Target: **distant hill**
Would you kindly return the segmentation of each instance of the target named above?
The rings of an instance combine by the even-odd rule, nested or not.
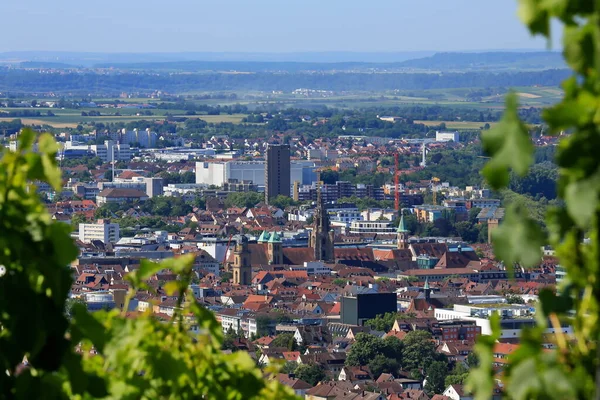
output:
[[[429,70],[459,70],[463,71],[468,70],[528,70],[561,69],[566,67],[561,53],[557,52],[493,52],[471,53],[449,53],[437,53],[431,56],[404,61],[397,64],[406,68],[422,69]]]
[[[438,53],[427,57],[395,62],[334,62],[312,61],[307,62],[289,61],[223,60],[187,60],[150,62],[142,60],[138,62],[112,62],[95,64],[94,67],[123,69],[127,70],[182,71],[190,72],[209,71],[268,72],[286,72],[290,73],[306,71],[370,72],[375,71],[398,72],[408,72],[412,70],[462,72],[508,72],[556,69],[567,68],[559,52],[483,52],[481,53]]]
[[[96,68],[111,68],[133,70],[184,71],[192,72],[205,71],[217,71],[224,72],[228,71],[249,72],[277,72],[279,71],[291,73],[305,71],[344,71],[356,69],[363,69],[368,65],[377,65],[358,62],[335,62],[331,63],[315,62],[289,62],[285,61],[281,62],[273,61],[176,61],[172,62],[149,62],[127,63],[101,63],[93,65]]]

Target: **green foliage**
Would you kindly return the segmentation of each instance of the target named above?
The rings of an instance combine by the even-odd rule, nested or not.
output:
[[[179,197],[165,196],[160,196],[156,197],[150,198],[140,204],[140,209],[145,212],[158,216],[180,216],[188,214],[192,211],[192,207]]]
[[[237,193],[230,193],[227,197],[225,201],[225,205],[227,208],[231,207],[235,207],[246,208],[253,207],[259,203],[264,201],[264,195],[256,192],[241,192]]]
[[[559,170],[557,192],[560,202],[546,212],[546,222],[549,242],[555,249],[561,265],[566,269],[567,275],[559,295],[547,290],[541,292],[536,316],[537,326],[522,333],[520,348],[510,356],[509,363],[504,372],[504,388],[508,397],[516,399],[584,399],[597,398],[600,392],[600,375],[596,372],[600,366],[598,340],[600,333],[599,315],[600,309],[600,238],[599,234],[600,212],[598,197],[600,192],[599,157],[600,143],[598,109],[600,94],[600,32],[598,28],[600,13],[597,2],[520,0],[519,15],[532,33],[549,37],[551,19],[558,19],[564,24],[564,56],[574,75],[563,82],[564,98],[560,103],[545,110],[543,116],[551,133],[569,132],[559,143],[556,154],[556,160]],[[531,149],[519,127],[519,122],[514,118],[515,106],[509,99],[508,116],[502,134],[508,138],[501,141],[498,137],[484,137],[484,144],[494,157],[486,171],[486,178],[496,189],[505,186],[508,165],[523,177],[533,156]],[[505,222],[506,228],[494,236],[496,253],[508,264],[515,262],[532,265],[539,261],[539,245],[545,242],[537,224],[530,219],[522,206],[514,205],[510,209]],[[499,330],[497,317],[494,321],[494,336],[481,336],[476,348],[480,363],[469,376],[468,385],[478,399],[490,398],[493,388],[492,349]],[[556,330],[556,350],[547,351],[543,349],[546,330],[551,327]],[[568,338],[560,328],[563,323],[573,327],[574,335]],[[510,159],[503,150],[510,148]]]
[[[402,341],[403,345],[402,354],[402,365],[405,370],[419,370],[426,371],[426,368],[434,361],[440,358],[440,355],[436,352],[436,348],[431,335],[428,331],[416,330],[408,333]]]
[[[393,202],[387,200],[379,201],[372,198],[359,198],[355,196],[344,198],[340,198],[337,203],[354,203],[359,210],[364,210],[370,208],[390,208],[393,204]]]
[[[355,341],[347,355],[345,364],[351,366],[368,366],[375,369],[372,371],[374,375],[378,375],[384,372],[396,373],[401,363],[403,347],[402,343],[397,337],[389,337],[384,339],[365,333],[360,333],[356,336]]]
[[[376,380],[382,373],[396,373],[399,368],[399,364],[397,360],[387,357],[382,354],[377,354],[367,365],[373,376]]]
[[[314,386],[319,382],[325,379],[325,373],[322,366],[318,364],[300,364],[294,371],[296,377]]]
[[[279,347],[286,348],[290,351],[295,351],[297,348],[297,344],[293,333],[283,333],[276,336],[271,343],[269,347]]]
[[[383,314],[379,314],[374,318],[366,321],[364,325],[369,327],[374,330],[386,332],[390,331],[395,321],[398,317],[398,313],[387,313]]]
[[[5,373],[0,374],[0,389],[2,398],[85,398],[144,399],[167,398],[245,399],[250,398],[292,399],[293,394],[274,380],[265,380],[248,354],[241,352],[225,355],[220,350],[222,339],[221,327],[210,312],[198,304],[193,295],[186,295],[192,275],[193,257],[185,256],[158,264],[142,261],[139,269],[126,275],[131,286],[124,310],[137,289],[150,290],[146,281],[159,270],[170,269],[181,278],[164,286],[169,294],[179,293],[177,310],[170,321],[162,322],[147,314],[128,319],[124,311],[100,311],[90,315],[82,304],[66,300],[72,281],[68,264],[78,256],[67,225],[53,222],[29,183],[36,180],[48,182],[58,191],[62,183],[54,156],[58,148],[52,138],[45,134],[38,137],[39,153],[30,151],[37,134],[25,129],[20,135],[18,152],[4,152],[0,167],[0,263],[6,270],[0,280],[0,322],[2,329],[0,340],[0,362]],[[17,368],[26,356],[30,367],[17,374]],[[74,350],[77,345],[83,346],[81,355]],[[96,354],[89,354],[92,345]],[[189,331],[197,328],[199,334]]]
[[[431,395],[436,394],[440,394],[444,392],[445,388],[445,381],[448,373],[447,368],[447,363],[443,361],[436,361],[428,365],[426,370],[427,374],[427,379],[426,384],[424,388],[427,393]]]
[[[284,209],[290,206],[298,205],[297,204],[291,197],[282,195],[279,195],[269,201],[269,204],[279,208],[283,210]]]
[[[63,363],[72,350],[69,342],[65,337],[69,324],[64,309],[72,278],[67,264],[77,256],[77,250],[70,238],[70,226],[63,224],[53,223],[30,182],[37,180],[50,183],[56,191],[61,187],[60,171],[56,164],[55,157],[58,147],[50,135],[45,134],[38,137],[34,131],[27,129],[20,132],[17,152],[4,151],[0,166],[0,262],[4,272],[0,280],[0,291],[2,295],[0,302],[0,324],[2,328],[0,339],[0,366],[7,373],[0,374],[0,388],[4,397],[37,398],[43,393],[51,397],[67,397],[61,391],[61,382],[52,375],[59,373],[65,380]],[[14,373],[26,354],[31,366],[30,370],[18,375]],[[36,140],[39,146],[39,153],[32,152],[31,147]],[[23,302],[16,299],[28,299]]]
[[[457,363],[452,371],[446,376],[445,381],[445,387],[449,386],[454,384],[463,385],[467,378],[469,374],[469,370],[468,370],[463,363]]]

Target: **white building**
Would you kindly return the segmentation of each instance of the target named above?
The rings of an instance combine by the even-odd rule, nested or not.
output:
[[[265,165],[264,161],[230,161],[222,162],[196,162],[196,183],[201,184],[214,185],[220,187],[230,179],[237,179],[238,181],[249,180],[259,186],[265,186]],[[290,171],[290,183],[297,181],[303,184],[309,184],[316,180],[315,167],[315,163],[311,161],[299,160],[295,160],[291,162]]]
[[[94,224],[79,223],[79,240],[85,243],[89,243],[94,240],[99,240],[106,244],[109,243],[115,243],[119,241],[119,224],[110,222],[109,220],[99,220]]]
[[[94,145],[87,145],[77,144],[76,142],[70,141],[65,142],[64,150],[75,150],[90,151],[94,153],[105,162],[109,162],[113,161],[113,154],[114,156],[114,160],[121,161],[129,161],[132,157],[132,153],[129,144],[120,144],[114,141],[109,140],[104,142],[104,144]]]
[[[295,266],[291,266],[290,269],[294,271],[306,271],[308,275],[330,275],[332,270],[328,267],[321,261],[313,261],[311,262],[306,262],[302,265]]]
[[[436,131],[436,141],[439,142],[447,142],[452,141],[456,143],[460,142],[459,141],[459,133],[458,131],[452,132],[442,132]]]
[[[395,229],[390,223],[390,221],[352,221],[350,224],[350,234],[365,234],[369,233],[384,234],[395,234]]]
[[[453,309],[449,309],[439,308],[435,309],[434,316],[438,321],[449,320],[456,320],[458,319],[475,321],[476,325],[480,327],[482,335],[491,335],[492,331],[491,329],[490,318],[494,313],[499,313],[502,318],[500,322],[501,333],[500,338],[503,339],[520,337],[522,330],[526,328],[535,326],[535,320],[534,318],[535,308],[527,305],[508,304],[473,305],[454,305]],[[563,326],[561,330],[565,333],[572,333],[572,327],[568,326]],[[555,333],[554,328],[550,328],[545,331],[550,334]]]
[[[152,131],[148,128],[144,131],[139,131],[136,127],[131,131],[127,131],[124,128],[121,133],[121,143],[126,144],[136,144],[143,148],[153,148],[157,146],[158,137],[157,133]]]

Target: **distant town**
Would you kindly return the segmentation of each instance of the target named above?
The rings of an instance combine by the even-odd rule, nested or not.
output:
[[[193,253],[195,261],[191,290],[198,301],[213,312],[225,336],[223,352],[247,351],[261,368],[279,365],[278,380],[306,399],[467,399],[462,386],[470,368],[478,362],[472,350],[477,336],[491,334],[490,316],[501,314],[501,336],[494,350],[494,367],[500,374],[508,357],[518,348],[521,330],[535,325],[535,306],[541,288],[555,287],[564,275],[551,248],[544,248],[544,256],[533,270],[495,260],[490,242],[492,233],[503,222],[505,206],[515,201],[526,202],[532,210],[553,199],[540,199],[539,190],[528,186],[552,180],[544,164],[557,139],[534,130],[532,137],[538,147],[540,173],[504,194],[487,189],[477,170],[485,163],[476,136],[467,130],[432,130],[420,137],[378,137],[352,126],[352,119],[304,115],[298,122],[314,128],[338,123],[344,134],[326,137],[308,136],[285,127],[266,136],[243,137],[220,132],[193,139],[172,131],[156,129],[169,122],[155,122],[146,128],[54,129],[61,148],[56,158],[63,172],[64,189],[57,192],[39,182],[37,188],[54,220],[71,225],[80,256],[71,266],[73,278],[69,302],[84,304],[89,311],[123,309],[129,285],[123,277],[139,268],[142,259],[159,260]],[[146,313],[168,322],[178,308],[177,296],[168,295],[165,286],[179,277],[170,270],[159,271],[149,281],[152,291],[138,291],[125,311],[130,318]],[[376,116],[389,130],[406,122],[405,116]],[[263,122],[292,123],[284,115],[254,114]],[[20,133],[8,134],[5,146],[15,151]],[[189,330],[198,333],[199,325],[192,323]],[[546,347],[555,346],[549,334]],[[496,393],[503,390],[498,379]],[[560,327],[567,334],[572,327]]]

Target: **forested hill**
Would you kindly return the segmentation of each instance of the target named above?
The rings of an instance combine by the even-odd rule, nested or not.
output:
[[[450,73],[437,74],[427,73],[248,73],[241,74],[223,73],[170,74],[124,72],[104,73],[73,71],[64,71],[40,73],[38,71],[0,68],[0,91],[25,93],[38,92],[73,93],[119,93],[123,91],[138,91],[143,92],[161,90],[175,93],[193,90],[215,91],[232,90],[240,91],[249,90],[269,91],[274,90],[290,91],[301,88],[336,91],[381,91],[397,89],[404,90],[456,88],[534,86],[556,86],[569,75],[568,70],[550,70],[534,72],[495,73],[485,72]]]
[[[94,68],[112,68],[122,70],[185,71],[189,72],[210,71],[269,72],[336,72],[342,71],[349,72],[408,72],[415,69],[431,71],[452,71],[457,72],[480,71],[496,72],[507,71],[542,70],[567,68],[560,54],[555,52],[484,52],[482,53],[437,53],[431,56],[399,62],[367,62],[359,61],[337,62],[324,62],[272,61],[190,60],[159,62],[107,62],[95,64]]]
[[[560,52],[485,52],[483,53],[437,53],[432,56],[416,59],[409,60],[399,63],[401,67],[431,70],[502,70],[506,69],[519,70],[533,70],[556,69],[567,68]]]

